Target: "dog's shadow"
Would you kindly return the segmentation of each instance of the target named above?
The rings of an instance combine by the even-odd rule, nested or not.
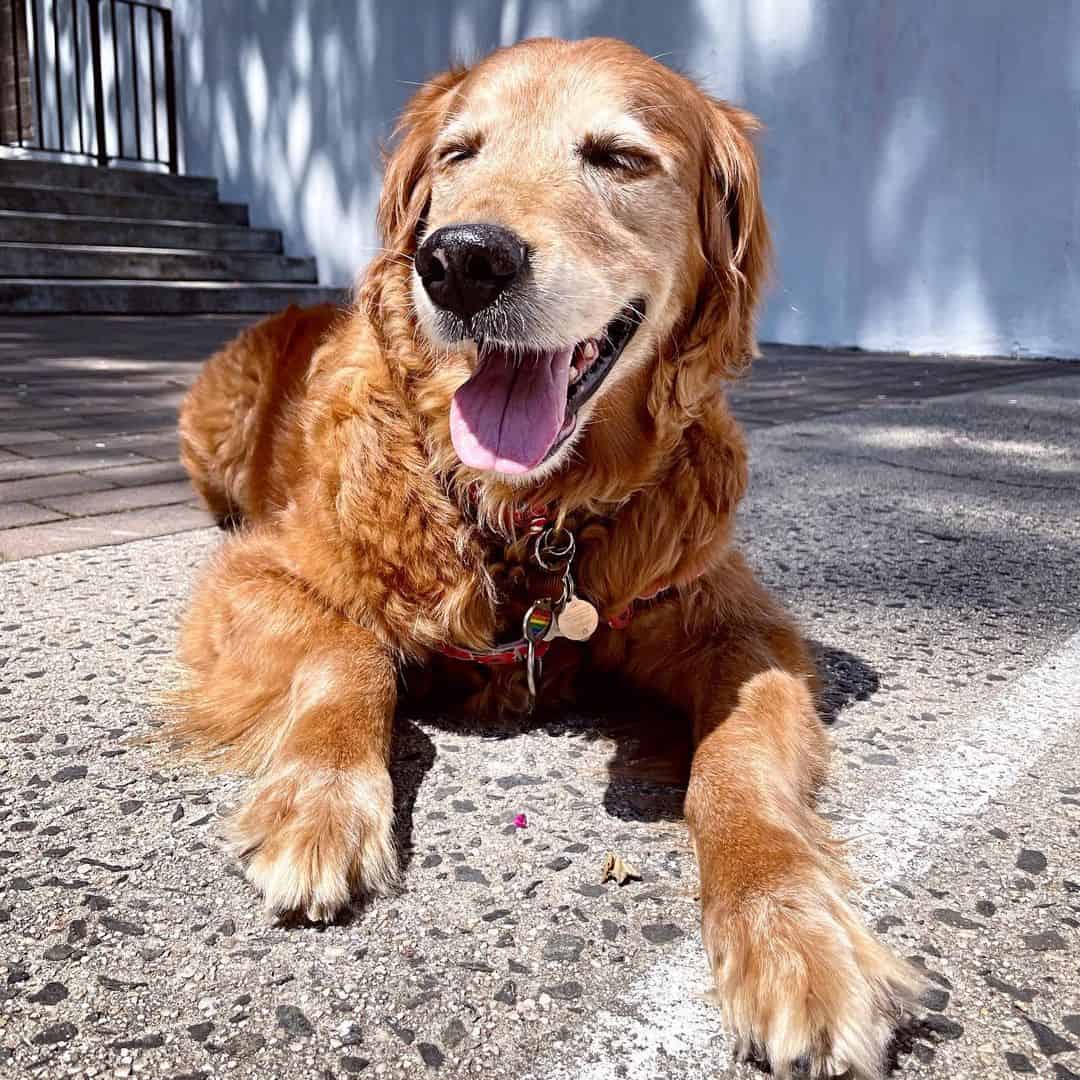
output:
[[[638,695],[623,698],[617,711],[598,709],[594,712],[592,735],[613,740],[614,752],[608,763],[609,782],[603,803],[611,815],[628,820],[674,820],[680,818],[693,753],[692,734],[687,720],[659,701],[651,701]],[[818,710],[825,724],[832,726],[846,708],[873,695],[880,688],[880,676],[865,660],[848,651],[811,640],[810,646],[819,675]]]
[[[391,750],[390,769],[394,795],[394,825],[401,870],[406,871],[413,858],[413,823],[415,804],[423,780],[434,764],[436,757],[435,745],[418,724],[406,717],[398,716],[395,721]]]
[[[435,761],[435,746],[416,721],[434,729],[492,739],[512,739],[532,731],[608,742],[611,746],[603,804],[608,814],[621,820],[643,822],[681,820],[693,749],[688,719],[659,700],[621,686],[609,679],[590,678],[589,689],[572,708],[541,710],[530,716],[510,716],[496,721],[475,719],[458,708],[429,701],[413,702],[396,723],[392,766],[398,839],[405,868],[411,856],[413,811],[419,786]],[[855,702],[869,698],[880,686],[879,674],[863,659],[848,651],[813,640],[809,642],[819,673],[819,713],[829,726]]]
[[[845,650],[828,646],[811,638],[809,643],[817,665],[820,683],[818,705],[823,721],[829,725],[835,723],[841,713],[855,702],[869,699],[880,687],[880,675],[862,658]]]

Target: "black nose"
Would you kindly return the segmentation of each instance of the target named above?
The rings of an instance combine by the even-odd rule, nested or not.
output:
[[[529,250],[523,241],[507,229],[492,224],[463,224],[443,227],[427,237],[417,252],[415,266],[427,293],[434,303],[466,320],[493,302],[498,295],[524,273]]]

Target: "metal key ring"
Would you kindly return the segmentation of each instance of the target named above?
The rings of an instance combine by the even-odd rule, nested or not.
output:
[[[555,606],[557,612],[561,610],[576,594],[576,587],[568,567],[563,575],[562,582],[562,589],[561,594]]]
[[[557,572],[572,561],[576,550],[574,535],[566,528],[548,527],[537,539],[534,553],[536,561],[540,568],[548,572]],[[551,565],[545,560],[545,556],[555,564]],[[562,541],[562,535],[567,539]]]

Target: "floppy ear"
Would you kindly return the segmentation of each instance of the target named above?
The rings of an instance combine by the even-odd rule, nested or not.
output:
[[[386,157],[385,171],[377,218],[384,245],[399,254],[414,254],[416,247],[416,236],[427,210],[431,192],[430,154],[439,130],[445,119],[455,91],[467,74],[467,68],[456,67],[431,79],[410,99],[395,128],[392,148]]]
[[[755,311],[769,271],[771,245],[762,203],[758,163],[750,137],[762,126],[751,114],[718,100],[708,99],[699,217],[702,249],[706,264],[692,319],[682,351],[675,387],[677,403],[691,412],[717,377],[734,377],[743,372],[757,350],[754,328]]]
[[[711,148],[711,174],[705,188],[706,237],[707,251],[714,270],[727,278],[732,291],[739,292],[730,308],[738,345],[746,354],[738,359],[750,359],[756,347],[753,336],[753,319],[768,273],[771,256],[771,243],[762,200],[758,162],[750,137],[763,127],[754,115],[723,102],[714,101],[709,131]]]

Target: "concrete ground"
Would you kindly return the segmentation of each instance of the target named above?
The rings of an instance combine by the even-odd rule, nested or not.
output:
[[[698,999],[708,980],[697,937],[696,881],[676,788],[609,774],[613,749],[639,733],[619,717],[568,717],[513,729],[477,730],[453,717],[401,718],[393,757],[405,866],[403,892],[329,928],[271,927],[218,836],[220,817],[241,791],[236,781],[175,764],[140,745],[166,686],[176,618],[197,569],[221,541],[194,508],[172,465],[172,411],[199,358],[234,329],[231,320],[50,320],[0,321],[0,554],[0,682],[0,1076],[309,1077],[431,1076],[587,1080],[761,1076],[754,1066],[734,1066],[715,1011]],[[866,914],[889,943],[927,970],[933,991],[894,1047],[895,1075],[908,1078],[1080,1077],[1080,414],[1080,365],[989,360],[941,360],[770,350],[734,398],[751,431],[753,482],[740,527],[753,563],[798,615],[820,652],[837,754],[823,809],[850,842]],[[637,864],[644,879],[621,887],[599,882],[605,851]]]

